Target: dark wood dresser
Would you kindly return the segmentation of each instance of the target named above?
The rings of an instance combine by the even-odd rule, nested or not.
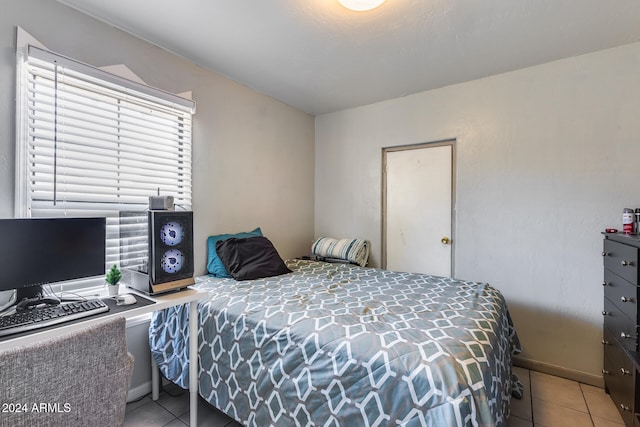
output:
[[[638,265],[640,249],[640,236],[617,233],[605,233],[603,246],[604,279],[602,283],[604,290],[604,305],[602,314],[604,319],[603,337],[604,357],[603,375],[605,383],[605,389],[610,395],[621,414],[627,426],[640,426],[640,366],[638,330],[640,323],[638,308],[638,300],[640,295],[639,286]]]

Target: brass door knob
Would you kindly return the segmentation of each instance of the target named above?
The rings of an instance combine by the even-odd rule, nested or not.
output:
[[[451,242],[451,240],[447,237],[442,237],[441,239],[441,243],[447,245],[445,244],[450,244]]]

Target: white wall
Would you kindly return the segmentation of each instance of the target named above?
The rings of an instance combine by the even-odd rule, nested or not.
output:
[[[525,350],[522,358],[551,371],[559,367],[568,374],[598,382],[601,376],[602,285],[601,232],[605,227],[620,227],[623,207],[640,207],[640,43],[636,43],[384,102],[316,117],[315,235],[369,238],[373,244],[372,261],[379,265],[381,221],[381,147],[453,139],[457,140],[457,186],[454,240],[455,246],[455,277],[488,282],[504,292]]]

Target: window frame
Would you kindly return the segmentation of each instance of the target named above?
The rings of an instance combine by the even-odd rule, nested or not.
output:
[[[15,217],[26,218],[37,216],[66,216],[71,212],[72,216],[107,216],[107,258],[105,262],[105,272],[114,264],[120,264],[121,240],[127,241],[131,239],[120,239],[119,226],[119,211],[145,211],[148,207],[148,197],[158,194],[151,190],[147,196],[136,195],[133,202],[112,205],[116,209],[107,209],[103,206],[95,209],[92,203],[85,202],[84,208],[71,208],[68,202],[57,208],[55,202],[47,210],[47,215],[37,209],[34,216],[32,181],[32,151],[33,125],[29,117],[30,111],[34,111],[33,96],[30,102],[29,91],[34,89],[29,87],[29,75],[33,66],[30,62],[42,61],[55,64],[55,75],[58,71],[58,67],[62,67],[95,82],[108,90],[127,97],[134,102],[146,103],[171,112],[179,111],[184,120],[181,124],[185,133],[178,138],[183,145],[183,152],[178,156],[182,164],[177,168],[179,176],[182,170],[189,179],[183,197],[178,197],[174,194],[166,194],[176,197],[178,207],[184,210],[191,210],[192,182],[192,116],[195,112],[195,101],[154,88],[91,66],[53,52],[29,44],[16,50],[17,63],[16,72],[16,142],[15,183]],[[88,278],[74,281],[52,284],[49,288],[56,291],[75,290],[89,286],[88,282],[96,283],[96,278]],[[137,180],[145,187],[154,183],[150,182],[155,176]],[[150,123],[144,113],[139,113],[145,120],[138,119],[141,123]],[[57,180],[57,170],[54,170],[54,180]],[[57,88],[53,98],[58,99]],[[57,159],[57,153],[50,157]],[[57,135],[58,131],[54,128],[53,133]],[[55,117],[59,114],[56,108]]]

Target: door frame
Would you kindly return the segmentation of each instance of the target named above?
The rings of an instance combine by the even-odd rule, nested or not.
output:
[[[451,215],[451,236],[447,236],[451,239],[451,277],[454,277],[455,267],[455,248],[456,238],[455,234],[456,226],[455,220],[456,190],[456,143],[457,139],[448,139],[439,141],[428,142],[396,146],[382,147],[381,206],[381,265],[383,269],[387,269],[387,153],[393,152],[447,146],[451,146],[451,205],[450,209]]]

